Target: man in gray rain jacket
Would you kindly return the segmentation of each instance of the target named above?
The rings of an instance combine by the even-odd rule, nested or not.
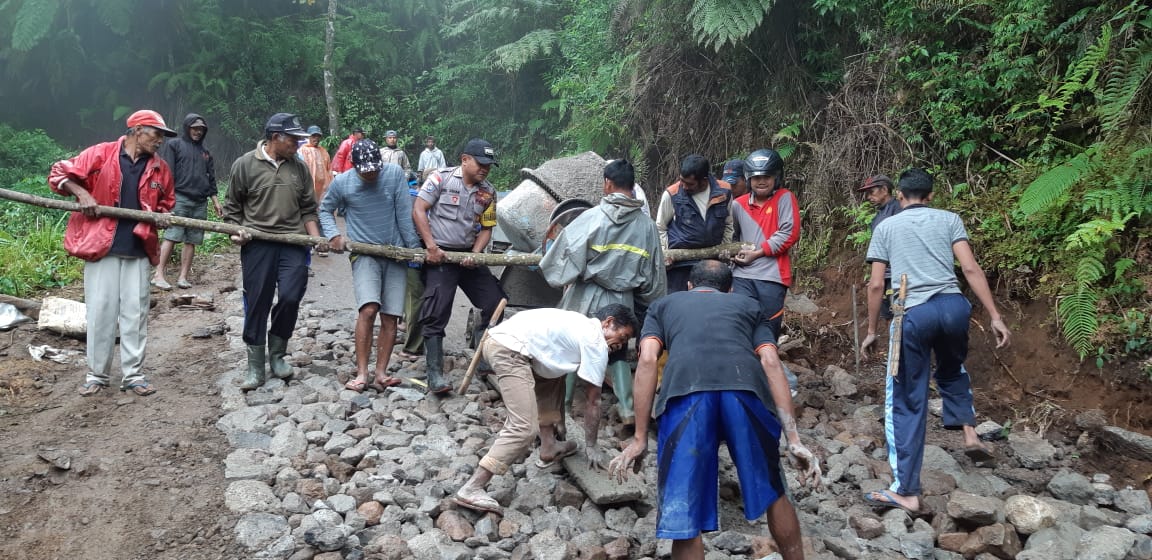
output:
[[[547,251],[540,266],[547,283],[557,288],[567,286],[559,307],[591,316],[599,309],[610,304],[622,304],[634,311],[639,306],[645,307],[666,294],[666,275],[659,235],[655,223],[642,212],[643,202],[633,197],[635,173],[632,165],[624,160],[614,160],[607,165],[604,172],[604,196],[599,206],[583,213],[564,229]],[[624,357],[626,349],[611,355],[608,367],[614,391],[619,401],[618,410],[624,424],[634,424],[631,369]],[[565,407],[570,407],[576,377],[569,375]]]

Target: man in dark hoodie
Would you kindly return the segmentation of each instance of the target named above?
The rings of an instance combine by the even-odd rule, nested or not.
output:
[[[539,265],[549,285],[559,288],[567,286],[559,306],[562,310],[579,311],[589,317],[608,304],[621,304],[635,313],[637,306],[647,306],[666,294],[666,275],[659,233],[654,222],[642,213],[643,201],[634,197],[635,172],[633,166],[625,160],[613,160],[604,169],[603,197],[598,207],[586,211],[566,226],[550,247]],[[618,352],[610,356],[608,367],[614,392],[619,400],[618,411],[624,424],[633,424],[632,382],[630,366]],[[575,375],[569,375],[566,403],[570,407],[574,391]]]
[[[184,120],[180,137],[164,144],[159,153],[171,169],[175,181],[176,203],[172,215],[203,220],[207,219],[207,204],[210,199],[218,216],[222,214],[222,207],[218,199],[217,184],[212,154],[202,145],[207,133],[207,124],[203,117],[195,113],[189,113]],[[204,234],[202,230],[173,226],[166,229],[160,251],[160,259],[151,281],[152,285],[163,290],[171,290],[172,286],[166,279],[166,266],[177,243],[183,243],[179,273],[176,286],[182,289],[192,288],[189,277],[196,246],[202,243]]]

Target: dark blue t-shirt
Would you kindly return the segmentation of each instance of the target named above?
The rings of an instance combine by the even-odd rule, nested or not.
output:
[[[756,351],[759,346],[776,343],[772,329],[756,301],[744,295],[718,292],[710,289],[698,288],[690,291],[671,293],[653,303],[649,309],[639,340],[651,337],[658,339],[669,354],[653,409],[653,416],[660,417],[668,399],[697,392],[737,390],[754,392],[771,411],[776,411],[767,379]]]
[[[122,178],[118,207],[135,210],[140,210],[139,197],[139,184],[147,165],[152,158],[152,154],[142,154],[134,163],[128,154],[122,149],[120,153],[119,162]],[[142,239],[133,234],[133,230],[137,224],[137,220],[118,218],[112,245],[109,254],[128,257],[147,258]]]

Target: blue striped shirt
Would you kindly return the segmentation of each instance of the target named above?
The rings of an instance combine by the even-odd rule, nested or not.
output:
[[[320,205],[319,219],[324,237],[331,239],[342,234],[338,227],[333,212],[339,210],[345,217],[347,231],[346,240],[372,244],[417,248],[421,245],[412,218],[413,200],[409,193],[406,177],[401,167],[394,164],[384,164],[375,183],[365,183],[354,168],[344,172],[333,179]]]

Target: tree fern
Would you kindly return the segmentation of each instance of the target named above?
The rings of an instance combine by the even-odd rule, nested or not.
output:
[[[492,67],[509,73],[513,73],[518,71],[529,62],[552,53],[557,43],[557,37],[555,31],[550,29],[541,29],[530,32],[516,41],[496,48],[492,53],[491,63]]]
[[[1094,145],[1067,161],[1050,169],[1032,181],[1023,193],[1019,202],[1019,208],[1025,215],[1030,215],[1048,208],[1071,187],[1091,173],[1098,167],[1099,163],[1096,159],[1097,147]]]
[[[444,28],[444,36],[451,38],[482,32],[490,26],[499,26],[515,19],[519,12],[514,8],[503,6],[498,6],[477,11],[461,20]]]
[[[749,36],[761,23],[767,13],[773,6],[775,0],[694,0],[688,14],[688,21],[697,41],[700,45],[718,50],[728,44],[735,44]]]
[[[1053,96],[1041,95],[1039,102],[1041,108],[1051,110],[1051,128],[1055,129],[1062,121],[1075,95],[1082,91],[1089,91],[1096,88],[1096,84],[1102,65],[1107,61],[1112,41],[1112,27],[1106,23],[1101,29],[1099,38],[1085,50],[1083,54],[1077,62],[1068,69],[1065,79],[1058,88]]]
[[[35,47],[51,28],[60,4],[60,0],[24,0],[15,16],[15,24],[12,34],[12,48],[18,51],[28,51]]]
[[[1079,354],[1082,360],[1091,351],[1093,339],[1099,327],[1096,308],[1100,297],[1098,292],[1089,285],[1079,285],[1076,290],[1066,295],[1058,304],[1057,312],[1062,322],[1062,330],[1065,338]]]

